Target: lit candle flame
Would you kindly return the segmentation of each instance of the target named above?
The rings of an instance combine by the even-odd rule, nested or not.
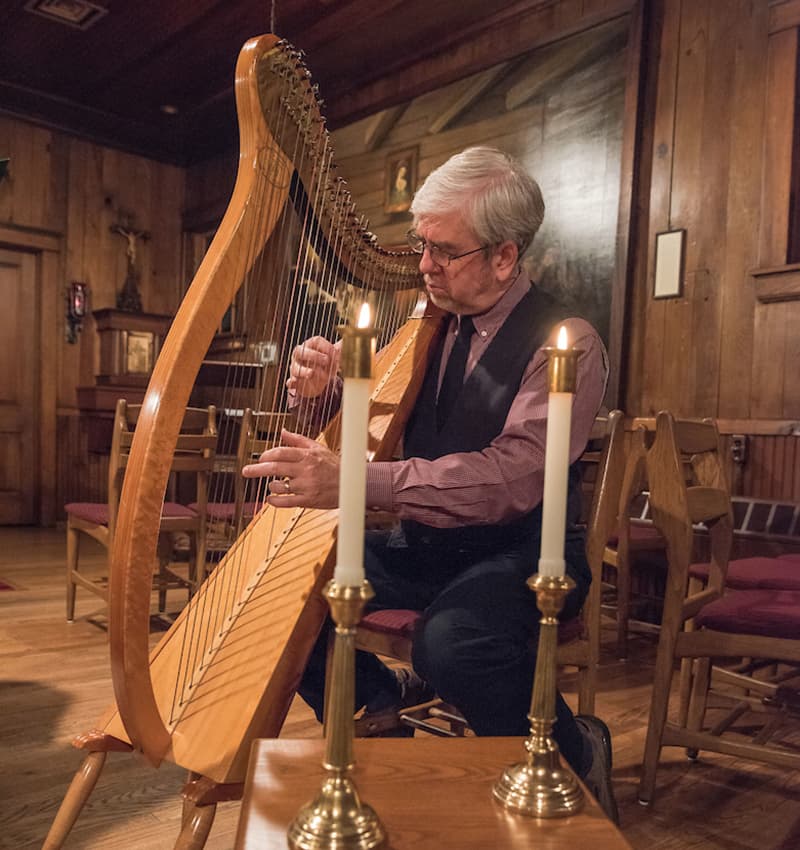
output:
[[[557,341],[557,348],[560,350],[565,350],[568,348],[566,327],[562,325],[559,330]]]
[[[361,306],[357,322],[357,328],[366,328],[370,326],[371,317],[369,304],[365,301]]]

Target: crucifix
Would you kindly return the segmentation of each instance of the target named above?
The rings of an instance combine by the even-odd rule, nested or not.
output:
[[[135,266],[137,245],[137,240],[147,241],[150,237],[149,232],[134,229],[130,224],[128,219],[125,223],[112,225],[110,230],[126,239],[127,271],[125,281],[122,289],[117,296],[117,309],[135,312],[142,312],[141,296],[138,290],[138,273]]]

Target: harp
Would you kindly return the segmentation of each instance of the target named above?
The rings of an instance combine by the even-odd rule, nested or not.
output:
[[[187,769],[195,779],[183,793],[190,803],[176,847],[203,847],[218,800],[235,798],[241,791],[250,744],[255,736],[277,736],[327,609],[320,592],[333,567],[336,511],[264,508],[257,513],[152,652],[149,648],[149,611],[161,502],[182,417],[204,357],[227,310],[244,284],[250,293],[247,311],[262,316],[266,339],[279,341],[277,381],[269,397],[256,400],[255,407],[280,407],[282,379],[298,330],[295,290],[314,269],[317,288],[331,299],[336,290],[359,293],[353,300],[370,300],[389,341],[378,357],[370,411],[369,442],[372,459],[390,458],[422,379],[431,343],[441,328],[441,314],[418,307],[406,321],[411,298],[398,298],[398,292],[416,293],[419,287],[416,255],[383,250],[358,216],[344,181],[338,178],[317,95],[299,53],[272,35],[251,39],[241,51],[236,70],[236,95],[241,137],[239,167],[231,201],[213,241],[181,305],[154,370],[138,422],[125,479],[112,553],[109,618],[112,672],[116,702],[94,730],[75,741],[89,753],[66,795],[44,847],[60,847],[93,787],[109,750],[137,750],[156,766],[165,758]],[[319,439],[338,449],[338,423],[334,418]]]

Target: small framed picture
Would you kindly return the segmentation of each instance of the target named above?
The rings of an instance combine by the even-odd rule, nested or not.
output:
[[[681,296],[683,287],[686,229],[656,233],[655,274],[653,298],[676,298]]]
[[[418,168],[418,146],[408,149],[391,153],[387,156],[385,164],[385,186],[384,209],[385,213],[399,213],[408,211],[416,188]]]
[[[126,345],[126,374],[149,374],[153,368],[155,339],[153,332],[142,332],[128,331]]]

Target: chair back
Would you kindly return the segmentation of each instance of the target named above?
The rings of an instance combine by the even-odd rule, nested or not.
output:
[[[160,560],[168,560],[171,547],[166,536],[178,532],[192,533],[192,585],[203,578],[205,567],[206,543],[206,513],[209,489],[209,480],[215,466],[218,436],[216,406],[186,407],[170,468],[170,477],[159,529],[162,540]],[[118,399],[109,465],[109,508],[111,540],[113,536],[123,479],[137,422],[141,411],[141,405],[128,404],[124,399]],[[189,503],[190,499],[180,499],[179,484],[192,490],[194,499],[191,511],[176,502]]]
[[[170,471],[173,478],[169,486],[175,487],[174,476],[185,473],[196,477],[197,501],[204,510],[208,496],[208,481],[215,463],[217,447],[217,423],[216,406],[210,405],[206,407],[186,407]],[[117,403],[109,466],[109,500],[114,499],[113,510],[110,517],[116,517],[124,474],[136,426],[141,410],[141,405],[128,404],[125,399],[118,399]]]
[[[721,456],[718,430],[712,420],[695,421],[677,420],[668,412],[660,412],[657,417],[655,438],[646,458],[653,521],[666,539],[669,569],[664,606],[664,619],[668,618],[672,611],[680,611],[680,621],[691,618],[705,603],[722,595],[733,538],[733,520],[728,485]],[[695,529],[700,523],[708,529],[711,568],[707,588],[687,599],[689,566],[691,562]]]
[[[638,797],[646,805],[653,799],[659,756],[663,746],[685,746],[693,759],[701,748],[796,770],[800,764],[796,748],[780,746],[778,731],[788,713],[780,695],[780,678],[771,680],[758,661],[800,663],[799,593],[789,590],[739,590],[723,594],[733,539],[733,514],[717,429],[713,421],[677,421],[667,412],[658,413],[655,440],[646,457],[653,520],[666,539],[669,566],[663,606],[662,625],[654,671],[652,697]],[[689,578],[695,532],[700,526],[708,530],[710,565],[707,585]],[[681,670],[677,719],[668,721],[673,673],[679,659]],[[724,659],[737,659],[734,668],[717,668],[711,662]]]
[[[596,467],[592,492],[592,498],[587,521],[585,549],[592,574],[592,582],[579,619],[572,623],[564,623],[560,629],[557,659],[559,666],[577,667],[578,671],[579,709],[581,713],[593,714],[600,643],[601,581],[603,545],[615,520],[619,472],[623,462],[623,413],[614,409],[608,415],[596,418],[587,447],[581,458],[585,474],[592,466]],[[578,635],[570,634],[572,625],[581,625]]]
[[[214,405],[200,408],[188,407],[185,412],[170,469],[174,481],[180,476],[192,478],[195,490],[196,511],[205,527],[210,477],[215,467],[218,435],[216,409]],[[169,530],[168,517],[162,520],[162,528]]]
[[[579,706],[582,713],[593,713],[596,687],[596,678],[599,661],[603,555],[605,544],[615,524],[620,481],[624,464],[624,416],[620,410],[612,410],[607,417],[597,417],[590,442],[602,441],[598,452],[592,449],[582,457],[589,462],[596,462],[597,466],[591,503],[587,523],[585,549],[593,579],[582,611],[583,637],[558,646],[558,660],[559,664],[576,665],[579,670]]]
[[[618,497],[617,531],[619,540],[619,546],[625,547],[630,542],[630,530],[631,518],[636,513],[635,506],[636,500],[641,498],[648,487],[648,481],[646,467],[646,454],[654,439],[656,427],[656,417],[633,417],[628,424],[628,432],[626,436],[626,454]]]
[[[267,488],[268,480],[263,478],[245,479],[241,473],[244,466],[256,460],[263,452],[279,443],[282,428],[291,428],[293,419],[290,413],[280,412],[256,411],[246,407],[243,414],[237,449],[234,482],[234,507],[233,530],[237,538],[244,527],[264,503],[268,492]]]
[[[139,405],[128,405],[126,399],[120,397],[116,403],[111,445],[108,463],[108,484],[107,488],[109,541],[113,538],[125,470],[128,462]]]
[[[613,410],[602,420],[596,421],[604,428],[602,448],[599,453],[593,495],[587,525],[586,550],[588,560],[592,569],[593,577],[599,583],[604,547],[616,526],[620,495],[625,468],[625,447],[624,416],[621,410]]]

